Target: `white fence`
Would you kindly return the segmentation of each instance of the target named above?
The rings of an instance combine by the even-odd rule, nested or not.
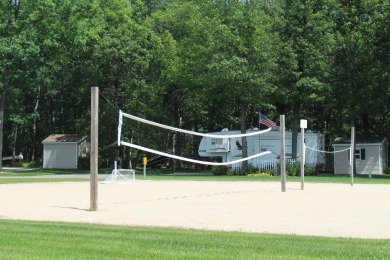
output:
[[[268,170],[272,170],[277,169],[277,166],[280,160],[278,159],[264,159],[256,158],[255,159],[251,159],[248,163],[254,167],[255,167],[262,171]],[[240,170],[242,167],[242,163],[234,163],[236,164],[232,164],[232,168],[235,170]],[[286,159],[286,163],[295,163],[296,161],[297,160],[291,159]]]

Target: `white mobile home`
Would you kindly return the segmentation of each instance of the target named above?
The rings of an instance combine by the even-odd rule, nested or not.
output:
[[[76,134],[53,134],[42,141],[43,147],[43,168],[54,169],[77,169],[78,163],[78,158],[81,157],[87,148],[86,145],[86,136],[84,137],[80,136]]]
[[[255,155],[269,150],[272,153],[249,160],[249,165],[250,164],[261,169],[267,168],[268,169],[275,168],[280,156],[280,142],[280,132],[278,128],[272,130],[263,134],[247,137],[248,152],[248,156]],[[242,158],[241,138],[227,138],[221,139],[217,138],[203,137],[199,146],[199,155],[203,157],[221,157],[223,162],[235,161]],[[307,130],[304,137],[306,146],[318,150],[324,150],[324,137],[321,133]],[[305,166],[310,167],[316,167],[325,164],[325,156],[323,153],[310,149],[306,149]],[[286,145],[285,149],[287,158],[291,157],[292,147],[292,131],[285,131],[286,140],[285,141]],[[240,134],[240,131],[231,131],[223,130],[223,131],[211,134],[226,135]],[[301,134],[298,133],[297,159],[300,160],[301,149],[300,146]],[[241,168],[241,163],[232,165],[233,168]],[[258,129],[255,129],[246,131],[249,132],[258,131]]]
[[[387,138],[368,138],[364,139],[356,139],[356,147],[354,155],[355,159],[356,169],[356,173],[361,174],[382,174],[388,166],[388,148],[389,144]],[[337,153],[334,153],[334,174],[350,174],[350,151],[338,152],[349,148],[351,145],[350,139],[337,138],[333,143],[334,151]]]

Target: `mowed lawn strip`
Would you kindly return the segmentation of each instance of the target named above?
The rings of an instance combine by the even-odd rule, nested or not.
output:
[[[73,178],[65,178],[67,179],[61,178],[32,178],[26,177],[24,178],[0,178],[0,184],[6,184],[25,183],[42,183],[61,182],[78,182],[87,181],[87,179]]]
[[[8,172],[0,172],[0,184],[15,183],[38,182],[53,182],[86,181],[90,181],[89,172],[85,170],[59,170],[35,168],[28,171],[24,170]],[[136,179],[140,181],[142,180],[187,181],[249,181],[272,182],[281,182],[281,176],[259,177],[254,177],[235,175],[234,176],[218,175],[212,175],[211,172],[169,172],[147,171],[145,178],[142,171],[138,170],[136,173]],[[310,183],[344,183],[349,184],[351,180],[350,176],[346,174],[342,175],[326,174],[319,174],[321,175],[309,176],[305,176],[305,182]],[[378,175],[372,175],[370,179],[368,175],[362,175],[360,174],[354,177],[354,183],[359,184],[390,184],[390,175],[386,174]],[[111,173],[111,169],[99,169],[99,181],[103,181]],[[287,182],[300,182],[301,180],[300,176],[287,176]],[[76,178],[74,174],[78,175]]]
[[[142,174],[136,174],[136,180],[171,180],[186,181],[184,180],[193,181],[249,181],[272,182],[281,182],[281,176],[260,177],[238,176],[230,176],[222,175],[224,176],[212,175],[202,175],[174,174],[170,175],[158,174],[147,174],[145,179]],[[304,181],[308,183],[341,183],[350,184],[351,180],[350,176],[348,175],[320,174],[322,175],[310,176],[305,176]],[[367,175],[358,175],[354,177],[354,183],[359,184],[390,184],[390,175],[372,175],[372,179]],[[300,176],[287,176],[287,182],[301,182]]]
[[[281,235],[228,232],[216,232],[181,229],[129,227],[83,224],[0,220],[0,259],[314,259],[318,258],[341,259],[390,259],[390,240],[380,240],[337,238],[313,237],[290,235]]]

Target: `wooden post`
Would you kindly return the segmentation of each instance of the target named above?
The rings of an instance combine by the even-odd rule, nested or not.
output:
[[[350,158],[351,162],[350,183],[352,187],[354,185],[354,181],[355,163],[355,127],[351,127],[351,147]]]
[[[282,115],[280,117],[280,137],[281,143],[280,160],[281,180],[281,190],[282,192],[286,192],[286,168],[285,149],[285,117],[286,116]]]
[[[91,90],[91,129],[90,152],[90,211],[94,211],[98,210],[98,115],[99,93],[99,87],[92,87]]]

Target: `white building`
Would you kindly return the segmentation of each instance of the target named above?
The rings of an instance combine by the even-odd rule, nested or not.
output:
[[[382,174],[388,166],[388,150],[389,144],[387,138],[368,138],[364,139],[356,139],[356,146],[354,156],[355,157],[356,173],[361,174]],[[334,154],[334,174],[350,174],[350,150],[342,152],[336,152],[350,148],[351,144],[350,139],[345,139],[339,138],[334,141],[333,145],[335,153]]]
[[[87,147],[86,136],[83,137],[79,135],[75,134],[53,134],[48,137],[42,141],[43,147],[43,168],[54,169],[77,169],[78,165],[78,158],[85,154]]]
[[[263,134],[247,137],[248,152],[248,156],[255,155],[269,150],[272,153],[249,160],[249,165],[250,164],[261,169],[270,169],[275,168],[277,163],[279,162],[281,147],[280,132],[278,128],[272,130]],[[241,147],[242,143],[242,138],[225,138],[221,139],[217,138],[203,137],[199,146],[199,155],[203,157],[221,157],[223,162],[235,161],[242,158],[242,151]],[[305,166],[310,167],[317,167],[325,164],[325,154],[314,150],[324,150],[325,146],[324,136],[319,132],[307,130],[304,135],[306,147],[313,149],[306,149]],[[285,131],[285,152],[287,158],[291,158],[292,148],[292,131]],[[298,133],[297,150],[297,160],[300,160],[301,152],[300,142],[301,143],[300,133]],[[211,134],[226,135],[240,134],[240,131],[224,131],[213,133]],[[232,165],[233,168],[241,168],[241,163]],[[248,133],[258,131],[257,129],[247,131]]]

